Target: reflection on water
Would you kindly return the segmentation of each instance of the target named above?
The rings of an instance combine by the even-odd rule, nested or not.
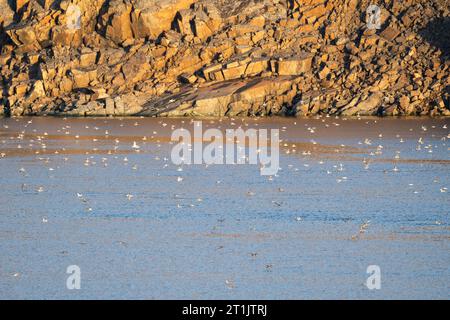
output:
[[[281,139],[281,169],[275,177],[260,176],[258,166],[242,165],[211,166],[199,165],[177,167],[172,164],[170,134],[178,128],[192,129],[192,120],[146,118],[108,119],[22,118],[18,119],[0,119],[0,298],[157,298],[218,299],[387,298],[449,298],[450,287],[449,164],[449,121],[444,119],[291,119],[287,118],[202,120],[204,128],[279,128]],[[365,285],[367,265],[379,265],[382,271],[382,290],[370,292]],[[66,290],[66,267],[77,264],[82,270],[81,290]]]

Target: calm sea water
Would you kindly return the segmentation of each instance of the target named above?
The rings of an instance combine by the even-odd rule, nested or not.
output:
[[[279,128],[282,140],[280,162],[281,170],[273,177],[261,176],[257,165],[175,166],[170,159],[172,130],[179,128],[194,129],[190,119],[108,119],[20,118],[0,120],[0,299],[98,299],[335,299],[450,298],[450,227],[449,222],[450,196],[450,121],[443,119],[288,119],[284,118],[203,120],[204,128]],[[378,265],[381,270],[381,290],[369,290],[366,285],[368,265]],[[81,290],[67,290],[67,269],[72,264],[81,268]]]

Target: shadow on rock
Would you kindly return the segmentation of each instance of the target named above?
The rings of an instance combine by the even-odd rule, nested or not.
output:
[[[439,18],[432,21],[422,30],[420,31],[420,35],[433,46],[437,48],[442,51],[442,57],[443,61],[449,60],[450,54],[450,17],[443,18]]]

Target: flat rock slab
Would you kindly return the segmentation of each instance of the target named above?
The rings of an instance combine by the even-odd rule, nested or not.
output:
[[[245,103],[251,103],[263,100],[266,95],[278,91],[286,91],[291,85],[292,81],[292,77],[271,77],[269,78],[263,78],[240,80],[234,80],[215,83],[199,88],[195,88],[190,86],[183,89],[179,93],[166,95],[160,98],[147,102],[144,106],[143,110],[137,115],[146,116],[181,116],[190,113],[201,116],[222,116],[227,113],[230,103],[242,102]]]

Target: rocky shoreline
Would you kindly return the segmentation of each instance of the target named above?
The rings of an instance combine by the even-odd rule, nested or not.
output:
[[[320,114],[352,116],[360,115],[399,116],[407,115],[450,116],[450,35],[450,11],[447,0],[375,1],[381,10],[380,29],[368,29],[366,21],[367,9],[373,2],[361,0],[120,0],[0,0],[0,66],[1,83],[0,116],[49,115],[80,116],[258,116],[274,115],[305,116]]]

